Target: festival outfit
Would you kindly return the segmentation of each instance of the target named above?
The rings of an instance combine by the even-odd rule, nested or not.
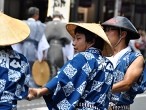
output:
[[[47,105],[49,110],[100,110],[107,110],[111,94],[111,89],[113,82],[113,67],[111,62],[107,59],[101,56],[101,53],[96,49],[92,47],[83,52],[77,53],[72,60],[69,61],[63,66],[55,77],[44,86],[50,90],[48,91],[52,91],[52,93],[48,95],[43,96]]]
[[[27,18],[29,19],[25,21],[28,25],[30,29],[30,34],[28,38],[21,43],[22,45],[22,53],[27,57],[28,61],[34,62],[34,61],[38,59],[37,54],[38,49],[38,45],[41,40],[44,33],[45,27],[45,25],[39,21],[35,21],[35,19],[31,18]]]
[[[53,18],[53,20],[48,22],[47,21],[45,34],[48,41],[50,45],[50,49],[49,47],[48,52],[47,58],[49,63],[51,67],[51,77],[53,78],[56,74],[57,72],[67,61],[72,59],[74,54],[74,48],[72,44],[72,39],[70,35],[67,31],[65,27],[66,23],[61,21],[60,18]]]
[[[43,51],[47,51],[47,50],[49,47],[49,45],[46,38],[44,33],[45,27],[45,25],[39,21],[36,21],[36,20],[32,18],[27,18],[29,19],[25,21],[29,27],[30,29],[30,33],[29,37],[19,44],[21,44],[21,51],[24,56],[26,56],[26,57],[28,60],[30,65],[30,69],[32,70],[32,66],[35,61],[37,60],[42,61],[43,57],[44,57],[43,55]],[[37,86],[33,80],[33,79],[31,76],[30,83],[30,87],[37,87]],[[17,43],[16,45],[18,45]],[[47,57],[47,54],[46,55]],[[32,73],[31,74],[32,76]]]
[[[18,52],[11,50],[13,49],[2,50],[1,48],[0,53],[0,110],[16,110],[17,100],[20,100],[26,98],[28,94],[28,84],[30,72],[29,69],[29,65],[26,58],[21,54],[17,53]]]
[[[128,47],[122,50],[117,54],[113,57],[109,57],[108,59],[112,62],[115,70],[114,71],[114,83],[116,83],[122,80],[123,80],[123,79],[128,68],[131,64],[137,57],[143,55],[137,52],[133,52],[130,47]],[[130,104],[132,104],[134,99],[135,98],[138,87],[138,83],[136,81],[131,88],[130,89],[130,90],[123,92],[112,94],[111,102],[109,106],[111,107],[111,110],[130,110]]]

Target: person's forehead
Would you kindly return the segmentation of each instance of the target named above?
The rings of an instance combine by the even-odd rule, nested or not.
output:
[[[80,36],[85,34],[83,33],[78,32],[74,34],[76,35],[74,36]]]

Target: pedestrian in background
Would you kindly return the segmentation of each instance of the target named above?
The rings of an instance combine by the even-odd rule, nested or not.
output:
[[[46,38],[44,31],[45,31],[46,25],[40,21],[39,20],[39,9],[36,7],[30,7],[28,10],[28,19],[23,21],[29,26],[30,30],[30,34],[28,38],[22,42],[18,44],[14,45],[14,46],[14,50],[18,51],[17,50],[17,48],[15,48],[16,47],[19,47],[20,49],[20,53],[24,54],[28,60],[30,65],[31,73],[32,71],[32,67],[35,61],[39,60],[41,62],[43,60],[47,59],[46,56],[47,58],[47,53],[49,46],[49,45]],[[33,79],[32,72],[31,74],[30,87],[38,87],[34,80]]]
[[[52,16],[47,16],[45,20],[45,24],[46,23],[53,20]]]
[[[144,59],[142,55],[140,53],[132,51],[132,50],[128,45],[130,40],[133,39],[138,39],[140,36],[138,32],[132,23],[125,17],[120,16],[116,16],[108,20],[103,23],[102,24],[107,35],[114,49],[114,53],[113,56],[109,57],[109,60],[113,63],[114,67],[114,83],[112,89],[112,97],[110,101],[111,101],[109,106],[110,110],[130,110],[130,104],[132,104],[136,95],[142,91],[138,91],[141,89],[143,90],[145,88],[141,88],[139,89],[141,83],[140,78],[143,72],[144,63]]]
[[[61,20],[65,19],[64,18],[60,11],[54,11],[53,14],[53,20],[48,22],[47,24],[46,22],[46,29],[45,34],[47,38],[49,45],[50,43],[50,49],[49,47],[47,58],[51,67],[51,71],[52,77],[54,77],[59,69],[64,65],[67,61],[72,59],[74,54],[74,50],[72,44],[72,39],[71,37],[66,30],[65,25],[67,24]]]
[[[11,17],[0,12],[0,110],[16,110],[17,108],[17,100],[21,100],[26,98],[28,94],[28,84],[30,72],[29,64],[25,56],[13,50],[11,46],[12,45],[16,43],[20,42],[24,40],[29,36],[30,32],[30,30],[28,26],[23,22],[17,19]]]
[[[81,110],[85,109],[85,110],[89,109],[96,110],[107,110],[111,94],[111,89],[113,81],[113,67],[111,62],[102,55],[109,55],[111,54],[107,52],[112,52],[111,44],[110,43],[100,24],[90,23],[82,23],[84,24],[76,23],[68,23],[66,26],[68,32],[72,35],[73,39],[73,45],[76,52],[76,53],[72,60],[68,61],[60,70],[57,75],[42,88],[30,88],[30,91],[28,96],[28,100],[30,100],[36,97],[44,96],[47,105],[49,110]]]

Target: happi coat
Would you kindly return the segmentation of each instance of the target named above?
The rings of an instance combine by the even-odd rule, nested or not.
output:
[[[0,110],[16,110],[17,100],[20,100],[26,98],[28,93],[28,84],[30,72],[29,74],[29,65],[26,58],[23,55],[16,52],[10,49],[6,50],[2,50],[1,48],[0,53]]]
[[[137,57],[142,55],[141,53],[137,52],[133,52],[130,47],[128,47],[126,48],[121,51],[116,55],[113,57],[109,58],[112,62],[114,66],[115,70],[114,71],[114,83],[116,83],[122,80],[123,80],[124,77],[128,68],[131,64]],[[136,95],[137,91],[139,87],[139,86],[138,82],[135,82],[131,88],[130,89],[130,90],[124,92],[116,93],[112,94],[111,102],[112,102],[116,105],[128,105],[132,104]]]
[[[52,93],[48,95],[45,95],[44,98],[48,107],[49,110],[76,110],[74,109],[81,110],[88,110],[86,109],[93,110],[107,110],[109,102],[111,92],[111,88],[113,80],[113,67],[111,62],[107,59],[101,56],[101,54],[97,49],[93,48],[90,48],[84,52],[77,53],[72,60],[68,61],[59,71],[57,76],[55,77],[44,86],[49,89]]]

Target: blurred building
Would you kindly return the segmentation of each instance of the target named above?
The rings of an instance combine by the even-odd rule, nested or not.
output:
[[[134,24],[137,27],[141,27],[145,29],[146,29],[146,5],[146,0],[67,0],[69,1],[70,1],[70,6],[69,21],[76,22],[98,22],[96,23],[102,22],[114,16],[120,15],[128,17]],[[43,23],[47,15],[47,13],[49,4],[49,0],[0,0],[0,10],[1,10],[5,11],[3,12],[11,16],[15,17],[19,19],[24,19],[27,17],[26,14],[26,10],[31,6],[35,6],[39,8],[41,12],[40,13],[40,19]],[[51,1],[58,2],[65,2],[66,0],[53,0]]]
[[[4,13],[16,18],[20,19],[23,20],[21,19],[26,19],[27,17],[27,11],[29,7],[34,6],[38,7],[40,10],[40,19],[43,23],[44,22],[47,14],[48,4],[48,0],[0,0],[0,2],[3,1],[4,1],[4,6],[3,11]]]
[[[119,2],[119,6],[121,8],[117,10],[119,11],[118,14],[121,15],[128,17],[132,22],[133,22],[136,27],[143,27],[141,28],[146,29],[146,10],[145,12],[146,8],[146,0],[104,0],[105,2],[104,7],[105,5],[104,20],[108,19],[113,16],[114,16],[116,8],[116,2]]]

